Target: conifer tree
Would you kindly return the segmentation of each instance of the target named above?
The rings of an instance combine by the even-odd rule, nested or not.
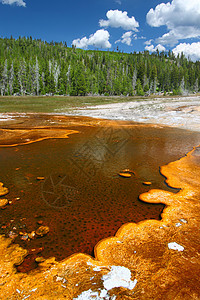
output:
[[[200,62],[193,62],[189,60],[182,54],[176,57],[173,52],[165,53],[160,52],[150,54],[148,51],[130,54],[121,52],[85,50],[67,47],[66,43],[45,42],[45,41],[22,37],[15,40],[12,36],[10,39],[6,39],[0,38],[0,92],[2,96],[9,95],[54,95],[52,94],[84,96],[88,94],[93,95],[127,95],[163,92],[172,92],[176,93],[187,92],[198,92],[200,84]]]

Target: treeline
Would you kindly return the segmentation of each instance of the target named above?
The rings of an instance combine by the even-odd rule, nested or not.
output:
[[[127,53],[93,50],[84,50],[68,47],[66,43],[56,43],[52,42],[48,43],[44,41],[32,39],[32,37],[15,39],[11,38],[0,38],[0,87],[1,95],[71,95],[75,96],[94,95],[140,95],[163,92],[172,92],[176,94],[191,92],[198,92],[200,85],[200,62],[193,62],[185,58],[183,54],[177,57],[174,56],[173,52],[165,53],[158,52],[151,54],[147,51],[140,53]]]

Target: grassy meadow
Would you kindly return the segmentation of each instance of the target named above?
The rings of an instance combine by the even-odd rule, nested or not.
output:
[[[68,112],[77,107],[78,108],[86,106],[99,105],[104,104],[108,104],[122,102],[126,102],[140,99],[137,97],[100,97],[102,96],[94,97],[84,97],[54,96],[50,97],[42,96],[27,96],[21,97],[23,96],[15,97],[9,96],[5,96],[0,98],[0,113],[11,113],[15,112],[22,113],[51,113]]]

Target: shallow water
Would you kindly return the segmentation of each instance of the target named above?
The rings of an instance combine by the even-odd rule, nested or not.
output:
[[[166,186],[164,179],[159,172],[159,166],[180,158],[194,146],[200,144],[200,134],[171,128],[158,128],[139,126],[129,127],[79,127],[80,134],[71,135],[68,139],[60,139],[47,140],[27,145],[9,148],[0,148],[1,180],[10,191],[7,198],[14,202],[1,211],[0,220],[1,227],[0,232],[8,235],[11,230],[15,232],[31,232],[39,227],[38,221],[42,221],[43,225],[49,226],[50,231],[46,236],[28,241],[22,241],[19,236],[14,241],[27,249],[35,249],[42,248],[40,255],[44,257],[54,256],[59,260],[77,252],[83,252],[92,255],[95,244],[102,239],[114,235],[121,225],[130,222],[137,222],[147,219],[159,219],[164,205],[147,204],[138,200],[138,196],[152,188],[175,191]],[[136,173],[129,178],[118,177],[118,173],[127,167]],[[45,176],[45,181],[37,181],[37,176]],[[144,186],[145,181],[153,182],[151,186]],[[16,200],[19,196],[20,200]],[[29,270],[25,267],[25,271]]]

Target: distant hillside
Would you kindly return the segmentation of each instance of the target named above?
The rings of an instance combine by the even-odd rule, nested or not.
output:
[[[187,92],[198,92],[200,85],[200,62],[193,63],[182,55],[176,58],[173,53],[169,52],[168,54],[158,52],[151,54],[147,51],[143,53],[128,53],[84,50],[67,47],[66,43],[48,43],[41,40],[35,40],[31,38],[20,38],[16,40],[11,37],[10,39],[5,38],[0,40],[0,87],[1,95],[40,95],[51,94],[80,96],[89,95],[141,95],[159,92],[172,92],[175,94],[179,94]]]

